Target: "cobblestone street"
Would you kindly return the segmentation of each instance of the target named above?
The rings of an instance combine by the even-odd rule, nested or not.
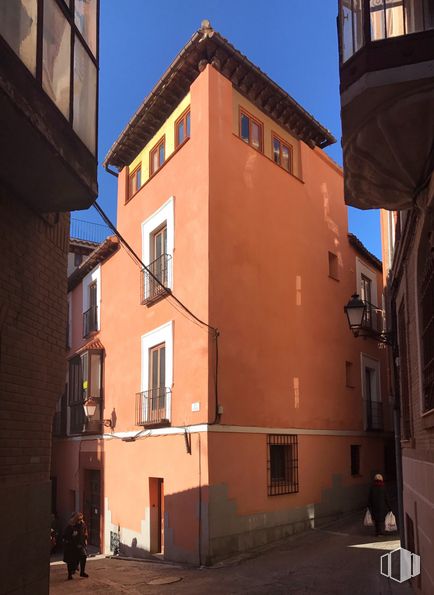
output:
[[[53,562],[51,568],[51,595],[58,595],[90,592],[95,595],[127,593],[133,595],[148,593],[187,594],[198,593],[212,594],[216,593],[281,594],[385,595],[390,594],[409,595],[413,592],[408,582],[401,585],[380,575],[380,555],[399,546],[396,536],[373,537],[371,531],[361,526],[360,514],[278,543],[276,546],[241,557],[213,567],[200,569],[159,562],[142,562],[98,557],[89,559],[87,569],[90,576],[86,579],[76,576],[73,581],[66,581],[66,566],[59,562]],[[169,580],[174,582],[160,584]]]

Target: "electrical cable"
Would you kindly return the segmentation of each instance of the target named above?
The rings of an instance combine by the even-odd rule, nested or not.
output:
[[[133,249],[123,237],[96,201],[93,205],[108,226],[115,234],[137,262],[165,293],[171,297],[195,320],[202,325],[206,327],[214,333],[218,333],[218,329],[208,324],[197,316],[178,298],[166,287],[164,285],[158,278],[143,262]]]
[[[106,224],[113,232],[129,255],[153,280],[163,291],[168,297],[173,299],[175,304],[171,304],[178,312],[182,313],[176,305],[180,306],[191,318],[191,322],[207,328],[211,332],[215,342],[215,375],[214,382],[215,412],[213,421],[208,424],[211,425],[216,424],[219,418],[218,389],[218,375],[219,357],[218,344],[219,330],[202,320],[191,311],[180,299],[175,296],[171,290],[167,288],[149,268],[145,265],[141,259],[121,234],[97,202],[96,200],[93,205]],[[137,438],[141,433],[139,431]]]

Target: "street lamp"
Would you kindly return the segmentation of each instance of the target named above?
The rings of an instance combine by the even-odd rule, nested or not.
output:
[[[348,303],[344,308],[344,310],[347,316],[349,326],[356,337],[363,326],[363,321],[365,317],[366,313],[366,303],[360,299],[359,295],[356,293],[352,295],[352,296]]]
[[[370,337],[387,345],[392,346],[392,333],[388,332],[380,331],[373,327],[371,317],[373,311],[378,312],[383,312],[381,308],[379,308],[368,302],[360,298],[359,294],[355,293],[344,307],[344,311],[347,316],[349,327],[355,337],[361,336],[366,337]],[[370,313],[369,318],[367,318],[367,313]]]
[[[112,423],[111,419],[95,420],[92,419],[96,412],[98,401],[94,397],[90,397],[83,402],[83,407],[86,418],[90,421],[101,423],[106,427],[112,427]]]
[[[355,337],[359,336],[360,331],[362,331],[361,337],[370,337],[389,346],[390,368],[392,372],[391,378],[392,384],[392,389],[395,395],[393,410],[393,416],[395,443],[395,451],[398,492],[398,515],[399,529],[402,544],[405,536],[403,521],[403,483],[402,474],[401,443],[400,438],[401,434],[400,389],[400,381],[398,369],[399,353],[395,329],[388,332],[378,331],[372,327],[372,324],[366,324],[366,313],[373,310],[383,313],[383,310],[361,299],[359,295],[355,292],[343,310],[347,316],[349,326]],[[393,306],[389,305],[390,312]],[[392,317],[392,325],[394,320]]]

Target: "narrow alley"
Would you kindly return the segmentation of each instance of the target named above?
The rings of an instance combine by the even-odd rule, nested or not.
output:
[[[149,561],[137,561],[121,560],[99,557],[88,560],[89,579],[81,579],[77,574],[73,581],[66,581],[66,566],[59,561],[51,564],[50,594],[57,595],[91,592],[95,595],[126,593],[133,595],[148,593],[186,594],[203,593],[211,594],[224,593],[272,594],[341,595],[383,595],[390,594],[409,595],[413,592],[408,582],[400,584],[380,575],[380,556],[400,546],[396,535],[373,537],[370,530],[363,527],[359,515],[351,515],[344,519],[307,532],[299,536],[279,542],[276,546],[252,553],[213,567],[197,569],[186,566]]]

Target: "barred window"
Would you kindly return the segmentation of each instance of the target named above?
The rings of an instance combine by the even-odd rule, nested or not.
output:
[[[419,286],[420,322],[421,334],[423,403],[424,411],[428,411],[434,408],[434,298],[434,253],[431,246],[430,237],[432,233],[432,225],[434,217],[428,215],[425,225],[424,233],[422,235],[419,252]]]
[[[271,496],[299,492],[298,473],[298,439],[297,435],[267,435],[267,452],[268,458],[267,462],[268,476],[268,495]]]

